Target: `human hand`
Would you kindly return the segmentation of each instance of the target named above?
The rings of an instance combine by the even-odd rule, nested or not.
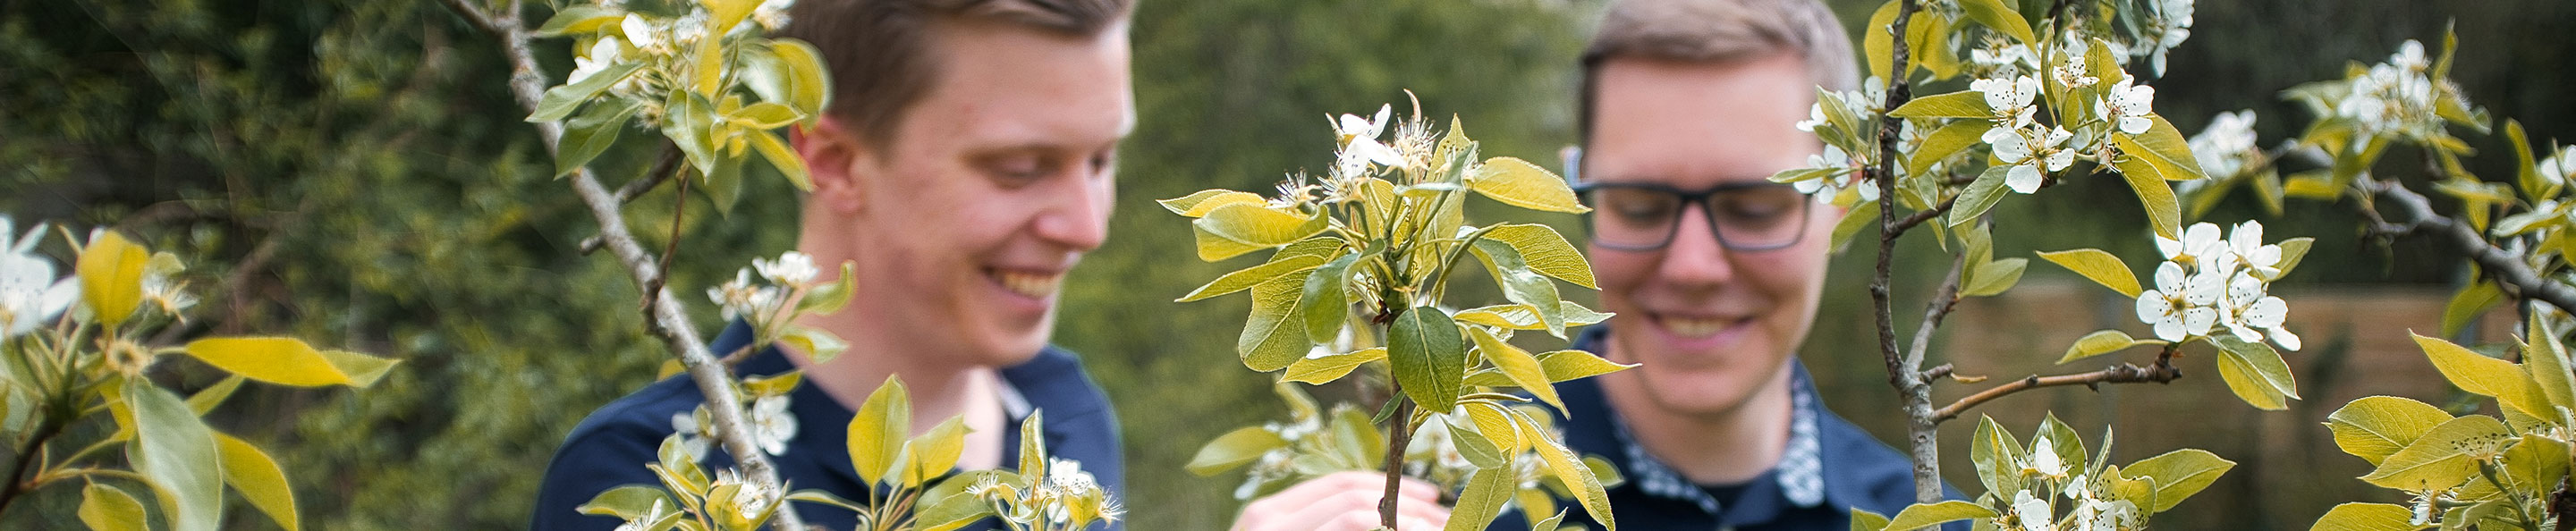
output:
[[[1233,531],[1366,531],[1379,528],[1378,506],[1384,490],[1385,478],[1381,473],[1353,471],[1332,474],[1308,480],[1246,505],[1234,527]],[[1439,504],[1440,490],[1433,485],[1411,478],[1404,478],[1398,492],[1398,531],[1438,531],[1446,524],[1450,511]]]

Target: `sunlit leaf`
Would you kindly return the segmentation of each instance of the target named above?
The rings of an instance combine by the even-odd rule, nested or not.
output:
[[[136,436],[127,446],[136,471],[147,479],[159,495],[164,516],[174,531],[214,530],[223,522],[223,471],[214,433],[179,398],[143,379],[127,379],[122,394],[135,415]]]
[[[2114,255],[2097,249],[2086,248],[2063,251],[2037,253],[2040,257],[2079,274],[2128,298],[2136,298],[2142,289],[2131,269]]]
[[[1238,467],[1256,460],[1269,451],[1286,446],[1288,442],[1273,432],[1260,426],[1247,426],[1222,435],[1201,447],[1189,463],[1184,466],[1185,470],[1200,476],[1211,476]]]
[[[1385,347],[1373,347],[1348,353],[1336,354],[1319,357],[1304,357],[1291,364],[1281,376],[1282,380],[1318,385],[1338,380],[1366,362],[1386,359]]]
[[[1953,521],[1984,518],[1993,518],[1998,515],[1991,509],[1970,502],[1954,500],[1931,504],[1915,504],[1900,511],[1884,528],[1889,531],[1912,531]]]
[[[83,298],[83,304],[95,314],[102,325],[114,327],[132,316],[141,301],[145,266],[151,256],[149,250],[127,239],[114,230],[99,230],[81,251],[76,265]]]
[[[2246,342],[2232,336],[2218,336],[2211,339],[2221,350],[2218,364],[2222,378],[2231,390],[2250,405],[2267,410],[2278,410],[2286,408],[2286,400],[2299,398],[2293,376],[2278,352],[2264,344]]]
[[[1551,171],[1517,158],[1507,157],[1496,157],[1486,160],[1468,179],[1469,187],[1477,193],[1512,206],[1543,211],[1581,214],[1590,210],[1578,201],[1566,181]]]
[[[1989,118],[1995,113],[1985,100],[1982,92],[1970,90],[1918,97],[1890,112],[1890,117],[1907,118]]]
[[[2084,336],[2071,345],[2057,363],[2062,364],[2081,359],[2114,352],[2139,345],[2164,345],[2164,341],[2152,339],[2144,340],[2133,338],[2123,331],[2115,330],[2101,330]]]
[[[2152,514],[2166,511],[2209,486],[2237,464],[2206,451],[2197,449],[2182,449],[2138,461],[2121,470],[2119,475],[2134,480],[2153,477],[2156,485],[2154,508],[2140,507],[2141,511]]]
[[[1303,288],[1307,276],[1312,269],[1290,272],[1254,286],[1252,290],[1252,311],[1236,344],[1238,354],[1247,367],[1260,372],[1274,371],[1288,366],[1306,354],[1311,344],[1305,331],[1301,309]]]
[[[381,367],[365,361],[347,357],[333,358],[297,339],[281,337],[238,337],[196,340],[188,344],[184,350],[189,355],[216,367],[251,379],[273,384],[309,387],[331,385],[363,385],[351,372],[369,376],[368,383],[394,362],[360,355],[351,356],[384,362]],[[342,364],[364,364],[344,368]]]
[[[149,531],[146,510],[136,498],[120,489],[104,483],[91,483],[84,487],[81,502],[76,512],[80,521],[90,529],[96,531]]]
[[[219,432],[213,432],[218,444],[224,481],[238,492],[256,508],[288,531],[300,529],[299,518],[292,489],[279,465],[265,452],[249,443]]]
[[[2360,479],[2380,487],[2405,490],[2419,490],[2457,485],[2478,474],[2476,460],[2465,452],[2482,445],[2491,447],[2509,436],[2510,431],[2501,421],[2482,415],[2469,415],[2447,421],[2426,432],[2402,449],[2381,461],[2373,471]]]
[[[527,118],[526,122],[539,123],[560,120],[569,115],[583,103],[591,100],[611,86],[641,69],[645,64],[638,62],[621,62],[607,67],[579,81],[551,88],[542,95],[536,111]]]
[[[2410,334],[2439,372],[2454,385],[2465,391],[2496,398],[2499,404],[2536,417],[2557,418],[2557,412],[2548,405],[2548,400],[2532,383],[2524,370],[2512,362],[2482,355],[2441,339],[2415,335]]]
[[[2338,505],[2319,518],[2311,527],[2309,531],[2413,531],[2425,527],[2412,524],[2412,512],[2405,506],[2375,503],[2349,502]]]
[[[864,483],[871,484],[898,479],[881,477],[883,473],[892,469],[911,428],[911,407],[909,394],[899,375],[890,375],[862,404],[847,427],[847,451],[855,469]]]

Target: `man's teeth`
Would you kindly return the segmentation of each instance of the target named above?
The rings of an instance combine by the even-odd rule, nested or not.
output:
[[[1667,317],[1659,320],[1667,330],[1677,335],[1687,337],[1704,337],[1711,336],[1726,328],[1730,321],[1722,319],[1704,318],[1687,318]]]
[[[1064,275],[1057,273],[1033,273],[997,271],[993,274],[997,281],[1010,291],[1035,298],[1042,298],[1054,293]]]

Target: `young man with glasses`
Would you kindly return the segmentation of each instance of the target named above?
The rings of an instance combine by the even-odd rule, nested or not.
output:
[[[1793,357],[1815,318],[1827,267],[1829,231],[1844,212],[1767,177],[1803,165],[1824,146],[1794,126],[1808,117],[1817,87],[1849,91],[1857,85],[1851,42],[1828,8],[1813,0],[1627,0],[1613,3],[1585,55],[1581,111],[1582,151],[1568,162],[1591,213],[1589,254],[1602,291],[1602,305],[1619,316],[1580,335],[1575,346],[1639,368],[1557,386],[1570,415],[1561,425],[1570,448],[1608,460],[1628,481],[1608,492],[1617,522],[1632,529],[1843,530],[1853,507],[1891,515],[1913,502],[1910,461],[1822,406],[1804,368]],[[1335,490],[1329,477],[1291,488],[1248,507],[1241,529],[1331,529],[1344,520],[1287,525],[1261,511],[1310,506],[1342,497],[1374,501],[1376,495]],[[1526,529],[1530,515],[1505,514],[1492,529]],[[1596,524],[1567,502],[1570,523]]]

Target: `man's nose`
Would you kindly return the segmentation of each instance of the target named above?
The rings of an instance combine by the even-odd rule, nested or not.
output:
[[[1732,280],[1733,273],[1730,255],[1714,232],[1704,206],[1692,205],[1684,208],[1671,240],[1666,247],[1659,268],[1659,274],[1665,281],[1682,284],[1716,284]]]
[[[1045,205],[1033,223],[1035,234],[1045,240],[1079,252],[1096,249],[1104,242],[1114,197],[1114,178],[1104,174],[1095,176],[1077,175],[1061,180],[1067,184],[1048,194]]]

